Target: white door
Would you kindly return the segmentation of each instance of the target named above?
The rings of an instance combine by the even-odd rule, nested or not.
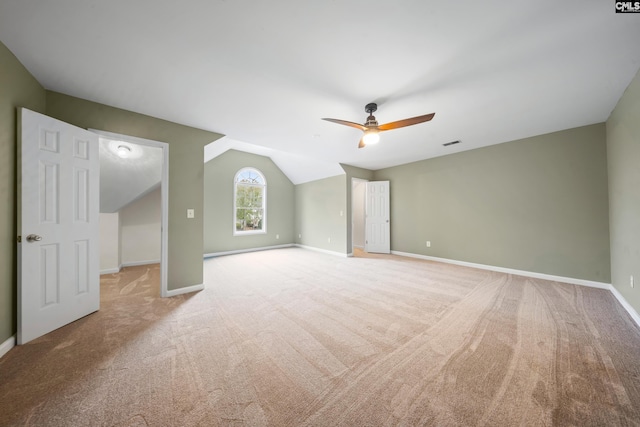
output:
[[[26,109],[19,109],[20,148],[18,164],[20,184],[18,206],[18,320],[18,344],[23,344],[91,313],[99,309],[99,171],[98,138],[95,134]]]
[[[390,253],[390,232],[389,181],[373,181],[367,183],[366,191],[365,248],[365,252],[386,253]]]

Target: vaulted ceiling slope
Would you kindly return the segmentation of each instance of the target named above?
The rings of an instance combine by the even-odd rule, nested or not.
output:
[[[162,149],[106,137],[100,137],[100,213],[107,213],[117,212],[160,186],[161,182],[163,162],[163,154]],[[123,154],[120,150],[125,150]]]
[[[446,2],[402,0],[396,2],[345,0],[338,2],[190,0],[182,3],[170,0],[55,0],[5,0],[0,3],[0,39],[47,89],[227,135],[231,139],[321,162],[340,163],[375,169],[574,127],[605,121],[640,66],[640,14],[615,13],[615,2],[588,0],[512,2],[495,0]],[[323,116],[363,123],[367,117],[363,107],[370,102],[378,102],[377,120],[384,123],[433,112],[437,113],[431,122],[383,133],[381,144],[358,150],[359,130],[320,120]],[[463,142],[445,149],[442,144],[455,140]]]
[[[308,156],[290,153],[240,141],[227,137],[223,137],[204,147],[204,159],[205,163],[222,154],[231,149],[255,154],[271,158],[271,159],[293,184],[299,184],[328,177],[345,174],[344,170],[338,163],[318,160]]]

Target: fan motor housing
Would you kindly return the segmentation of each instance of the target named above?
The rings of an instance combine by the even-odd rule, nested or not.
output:
[[[375,103],[370,103],[365,106],[365,112],[371,114],[376,111],[377,111],[377,104]]]

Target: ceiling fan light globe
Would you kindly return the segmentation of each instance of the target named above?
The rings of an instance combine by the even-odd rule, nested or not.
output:
[[[366,131],[364,136],[363,138],[363,142],[367,145],[374,144],[378,143],[380,139],[380,134],[376,131]]]

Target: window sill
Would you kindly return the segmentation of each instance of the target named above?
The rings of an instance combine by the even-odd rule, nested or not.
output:
[[[255,230],[257,231],[250,231],[238,232],[234,232],[233,235],[234,237],[238,236],[257,235],[263,234],[267,234],[267,232],[265,231],[259,231]]]

